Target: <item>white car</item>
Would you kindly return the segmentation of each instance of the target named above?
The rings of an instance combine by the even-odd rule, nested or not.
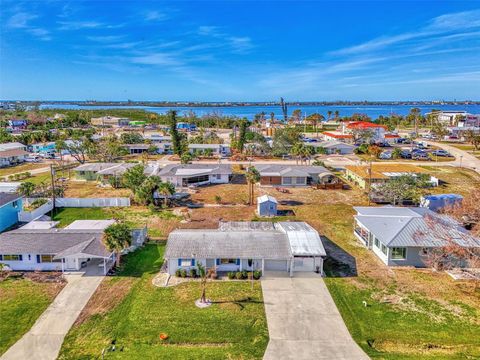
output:
[[[386,151],[382,152],[379,156],[379,159],[387,160],[392,159],[392,152],[390,151]]]
[[[29,162],[34,163],[39,162],[43,159],[39,156],[31,156],[33,155],[29,156],[25,158],[25,162]]]

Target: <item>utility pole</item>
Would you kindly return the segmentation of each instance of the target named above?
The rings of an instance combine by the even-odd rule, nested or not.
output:
[[[372,205],[371,204],[371,190],[372,172],[372,160],[370,160],[369,163],[368,172],[369,176],[368,193],[368,206]]]
[[[52,218],[53,218],[55,210],[55,175],[55,171],[53,167],[53,164],[50,164],[51,183],[52,189],[52,202],[53,206],[52,211]]]

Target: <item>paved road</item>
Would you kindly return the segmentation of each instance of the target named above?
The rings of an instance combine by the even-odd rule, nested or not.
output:
[[[102,280],[104,276],[83,276],[79,274],[77,275],[67,275],[68,283],[59,294],[52,303],[38,319],[29,331],[18,341],[11,347],[7,351],[0,359],[3,360],[23,360],[27,359],[44,360],[53,360],[57,358],[59,352],[65,336],[90,298],[93,294]]]
[[[346,327],[330,295],[322,278],[315,274],[307,273],[298,273],[292,278],[267,273],[261,283],[262,287],[270,339],[263,360],[293,359],[297,360],[328,359],[362,360],[369,358],[353,340]]]
[[[459,166],[469,168],[479,173],[480,173],[480,159],[465,151],[452,146],[447,144],[428,141],[426,142],[431,145],[437,146],[446,150],[450,153],[455,156],[455,161],[451,162],[454,166],[461,167]]]

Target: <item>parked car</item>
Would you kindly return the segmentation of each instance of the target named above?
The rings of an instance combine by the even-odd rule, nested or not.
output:
[[[432,151],[432,155],[444,157],[450,157],[452,156],[448,151],[441,149],[440,150],[436,150]]]
[[[417,151],[418,152],[412,152],[412,159],[415,160],[426,160],[426,161],[430,160],[429,154],[425,152],[421,152]]]
[[[400,154],[401,158],[407,159],[411,159],[412,157],[412,152],[409,150],[402,150]]]
[[[417,150],[418,149],[424,150],[428,148],[428,146],[426,146],[426,145],[422,143],[418,143],[416,146]]]
[[[392,159],[392,152],[390,151],[386,151],[382,152],[379,156],[379,159],[388,160],[388,159]]]
[[[382,147],[392,147],[388,142],[384,142],[382,143],[378,143],[377,146]]]
[[[39,156],[35,156],[29,155],[31,156],[27,156],[25,159],[26,162],[37,163],[35,162],[39,162],[43,159]]]

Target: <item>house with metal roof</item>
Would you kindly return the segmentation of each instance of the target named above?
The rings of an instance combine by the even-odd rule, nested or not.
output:
[[[114,223],[114,220],[79,220],[62,229],[54,228],[25,227],[0,234],[0,262],[6,265],[11,269],[17,271],[79,271],[89,266],[101,268],[104,274],[112,267],[116,259],[115,254],[107,249],[102,240],[104,229]],[[144,229],[132,230],[132,250],[144,243],[146,235]]]
[[[169,164],[155,172],[154,174],[160,177],[165,182],[171,182],[177,187],[200,186],[210,184],[224,184],[230,182],[232,175],[231,165],[227,164],[205,164],[200,163],[196,164]]]
[[[307,143],[308,146],[312,146],[318,153],[323,149],[326,154],[339,154],[344,155],[353,153],[356,147],[355,145],[336,140],[332,140],[328,141],[324,141]]]
[[[123,174],[129,169],[140,164],[138,163],[125,163],[85,163],[73,169],[77,180],[94,181],[98,181],[106,184],[110,183],[110,179],[114,178],[119,181]],[[146,165],[144,172],[148,177],[158,170],[158,165],[154,163]]]
[[[318,232],[305,222],[220,222],[218,229],[179,229],[171,232],[168,238],[165,256],[168,273],[174,275],[177,269],[187,269],[196,268],[199,262],[207,268],[213,268],[218,272],[243,271],[284,271],[293,276],[294,272],[310,272],[317,271],[323,274],[323,259],[327,256]]]
[[[380,258],[387,266],[406,266],[425,267],[424,259],[432,249],[448,245],[451,241],[463,247],[480,248],[480,239],[474,237],[454,219],[448,216],[439,214],[423,207],[400,207],[386,206],[384,207],[354,207],[358,214],[354,216],[354,233],[358,240]]]
[[[230,156],[231,153],[230,146],[226,144],[193,144],[193,143],[188,145],[189,152],[192,154],[204,154],[210,152],[212,155],[223,156],[223,157]]]
[[[276,164],[259,164],[254,166],[260,174],[260,185],[265,186],[287,186],[295,187],[308,186],[312,184],[323,183],[332,183],[336,178],[334,174],[325,168],[321,166],[286,165]]]

